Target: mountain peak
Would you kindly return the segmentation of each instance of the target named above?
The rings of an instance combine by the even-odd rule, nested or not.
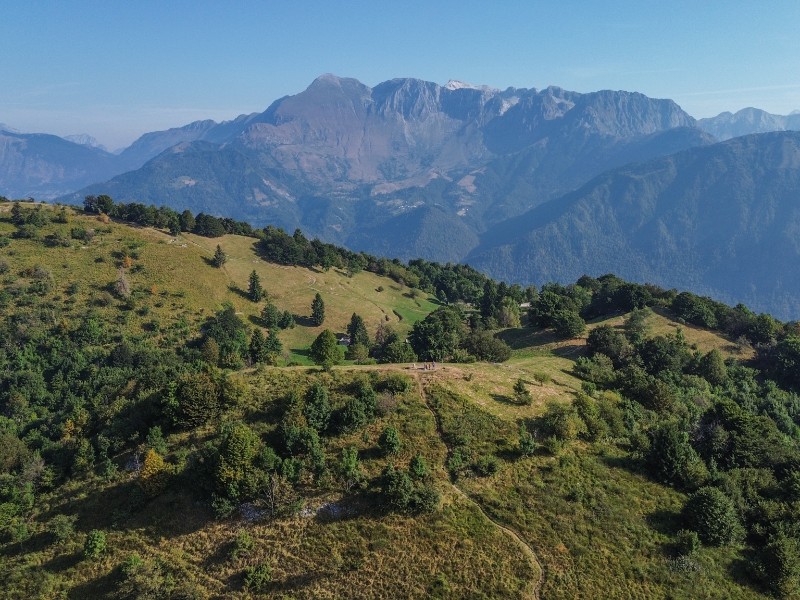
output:
[[[87,134],[76,134],[72,135],[63,136],[65,140],[81,145],[107,150],[104,146],[99,143],[94,137]]]
[[[477,85],[453,79],[450,79],[443,87],[446,89],[453,91],[463,89],[475,90],[485,92],[498,92],[499,90],[486,85]]]

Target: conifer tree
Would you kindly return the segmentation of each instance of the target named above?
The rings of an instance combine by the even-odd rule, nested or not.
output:
[[[265,292],[261,285],[259,276],[254,269],[250,275],[249,280],[248,297],[254,302],[259,302],[264,298]]]
[[[266,362],[268,353],[266,341],[265,337],[260,329],[256,329],[251,336],[249,347],[249,355],[252,363],[256,364]]]
[[[310,349],[311,358],[317,364],[322,366],[326,371],[341,360],[337,341],[335,335],[329,329],[325,329],[315,340]]]
[[[228,258],[224,251],[222,250],[220,245],[217,245],[212,262],[215,267],[220,268],[227,262]]]
[[[360,315],[353,313],[351,320],[347,328],[347,332],[350,338],[351,345],[360,344],[369,348],[370,342],[369,335],[363,319]]]
[[[271,330],[279,327],[281,319],[281,315],[276,307],[272,302],[268,300],[262,311],[261,316],[264,326]]]
[[[306,394],[303,412],[309,426],[313,428],[318,432],[322,432],[327,429],[332,411],[327,388],[322,383],[315,383]]]
[[[315,326],[320,326],[324,323],[325,315],[325,307],[324,302],[320,294],[318,292],[314,298],[312,302],[311,309],[312,313],[311,315],[311,319]]]

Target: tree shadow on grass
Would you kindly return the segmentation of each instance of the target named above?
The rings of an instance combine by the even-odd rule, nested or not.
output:
[[[507,395],[499,394],[495,394],[490,394],[491,398],[497,402],[505,405],[514,406],[524,406],[524,405],[515,401],[514,398]]]
[[[61,572],[76,567],[84,557],[83,552],[79,550],[68,554],[58,554],[42,565],[45,570],[55,573]]]
[[[316,323],[308,316],[304,316],[293,314],[293,318],[296,324],[300,326],[307,327],[317,327]]]
[[[768,594],[769,592],[758,580],[758,576],[754,568],[758,563],[759,558],[757,552],[751,548],[744,548],[740,554],[727,565],[727,573],[729,577],[742,586],[762,594]]]
[[[649,526],[660,533],[668,535],[675,535],[681,529],[683,524],[680,513],[676,511],[666,510],[656,510],[646,515],[645,519]]]
[[[255,326],[263,328],[264,327],[264,323],[260,317],[255,315],[249,315],[248,317],[248,321]]]
[[[586,354],[586,346],[582,344],[577,343],[573,344],[569,344],[561,346],[552,350],[552,353],[558,357],[575,359]]]
[[[19,543],[8,543],[0,548],[0,556],[12,556],[42,552],[52,541],[52,535],[47,532],[40,532]]]
[[[242,298],[250,301],[250,296],[248,292],[242,289],[235,284],[231,284],[228,286],[228,290],[233,293],[236,294]]]
[[[542,330],[534,328],[509,328],[497,333],[496,337],[506,343],[513,349],[520,349],[541,346],[554,343],[560,340],[551,330]]]
[[[299,592],[304,588],[320,580],[325,579],[329,576],[323,573],[316,572],[312,573],[303,573],[289,576],[282,580],[273,582],[272,587],[275,591],[288,592]]]
[[[119,569],[113,569],[113,570],[97,578],[78,585],[69,590],[68,594],[68,598],[76,600],[83,600],[87,598],[106,599],[114,599],[118,597],[116,591],[122,575]]]

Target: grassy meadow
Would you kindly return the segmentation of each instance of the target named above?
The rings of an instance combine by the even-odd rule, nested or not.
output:
[[[366,483],[362,490],[347,492],[333,478],[316,488],[300,482],[296,511],[274,520],[245,511],[227,519],[215,519],[208,502],[190,492],[203,446],[216,435],[218,423],[168,434],[170,477],[185,483],[133,507],[134,476],[125,469],[130,453],[114,457],[121,469],[115,478],[72,479],[38,497],[28,539],[0,543],[0,586],[8,598],[117,598],[123,563],[133,555],[170,565],[179,583],[197,598],[257,598],[243,587],[245,569],[262,563],[272,565],[271,598],[759,598],[761,593],[741,582],[741,547],[702,548],[691,570],[675,564],[670,545],[686,495],[648,479],[634,457],[610,442],[570,441],[555,455],[540,446],[532,456],[522,457],[518,451],[520,423],[536,423],[551,402],[571,403],[582,384],[573,372],[574,361],[585,354],[586,336],[564,341],[550,332],[517,327],[497,334],[513,348],[511,359],[502,363],[441,364],[431,371],[416,365],[341,365],[326,373],[309,367],[308,347],[324,328],[343,333],[353,312],[362,316],[371,335],[382,322],[405,334],[438,305],[428,295],[365,271],[352,276],[336,269],[325,271],[271,264],[259,259],[253,238],[230,235],[212,239],[184,233],[175,238],[161,231],[115,223],[68,209],[69,222],[44,225],[39,235],[70,239],[75,228],[93,232],[89,240],[48,247],[41,240],[17,239],[0,251],[6,270],[0,276],[10,311],[29,309],[23,294],[38,268],[46,272],[52,286],[35,302],[64,325],[92,310],[101,320],[118,325],[127,336],[156,338],[165,346],[177,347],[198,334],[203,322],[228,302],[250,327],[260,327],[262,303],[252,303],[245,293],[253,270],[279,310],[294,313],[298,325],[279,334],[285,350],[278,367],[247,368],[234,376],[246,393],[223,419],[244,421],[267,442],[279,437],[276,416],[291,389],[302,395],[315,381],[326,384],[334,411],[342,409],[355,379],[379,380],[398,373],[410,381],[407,391],[379,393],[379,416],[358,431],[324,436],[324,454],[332,471],[343,449],[355,446]],[[416,454],[424,457],[441,500],[433,513],[411,516],[380,509],[375,501],[377,481],[388,464],[405,469]],[[704,353],[713,348],[742,361],[753,353],[710,331],[674,322],[665,311],[648,316],[649,335],[665,335],[680,327],[689,344]],[[109,547],[98,561],[83,560],[84,538],[93,528],[106,531]],[[387,459],[378,449],[378,439],[387,426],[396,428],[403,443],[398,454]],[[75,532],[56,544],[50,531],[58,514],[76,515]],[[309,326],[310,303],[317,292],[325,300],[326,318],[322,327]],[[110,291],[122,271],[133,290],[127,303]],[[512,387],[521,379],[533,398],[529,406],[516,403]],[[229,258],[221,269],[209,262],[218,243]],[[621,328],[624,314],[589,324],[587,332],[602,323]],[[234,552],[244,530],[253,540],[247,552]],[[11,237],[16,228],[0,217],[0,236]],[[536,557],[528,556],[519,543],[531,548]]]

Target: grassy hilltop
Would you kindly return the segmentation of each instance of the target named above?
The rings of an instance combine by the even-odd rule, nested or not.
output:
[[[348,361],[327,371],[313,367],[307,350],[325,327],[342,334],[354,312],[362,316],[371,336],[382,322],[404,337],[440,305],[433,295],[375,274],[276,265],[260,259],[254,238],[232,235],[212,238],[127,225],[92,215],[44,206],[55,217],[27,238],[9,221],[10,202],[0,206],[0,263],[2,414],[0,418],[0,587],[8,598],[759,598],[781,593],[754,558],[770,535],[760,515],[789,524],[798,503],[783,471],[765,458],[756,441],[749,442],[747,458],[713,465],[680,464],[672,481],[655,474],[653,451],[661,426],[695,422],[738,388],[791,407],[797,396],[767,384],[743,364],[755,364],[753,346],[708,328],[679,322],[666,304],[639,315],[641,340],[629,343],[631,315],[617,312],[590,319],[583,333],[570,338],[528,324],[491,330],[512,349],[508,361],[452,363],[352,364]],[[262,329],[261,310],[245,293],[254,270],[277,309],[295,314],[296,326],[278,333],[284,349],[275,366],[255,365],[232,371],[205,364],[197,347],[205,324],[228,302],[250,332]],[[735,499],[737,514],[750,533],[722,544],[705,543],[686,552],[680,547],[686,501],[703,486],[723,487]],[[798,437],[790,422],[777,434],[778,407],[756,416],[764,443],[779,440],[774,460],[790,466]],[[597,357],[598,329],[625,346],[615,360]],[[316,292],[325,300],[326,319],[320,328],[307,321]],[[726,360],[720,382],[703,370],[707,356]],[[218,243],[229,259],[220,269],[210,263]],[[726,441],[735,449],[746,434],[729,426]],[[703,448],[688,451],[689,437],[678,448],[704,462]],[[129,292],[121,296],[115,286],[122,272]],[[666,343],[684,362],[669,361]],[[629,382],[634,375],[643,381],[641,390]]]

